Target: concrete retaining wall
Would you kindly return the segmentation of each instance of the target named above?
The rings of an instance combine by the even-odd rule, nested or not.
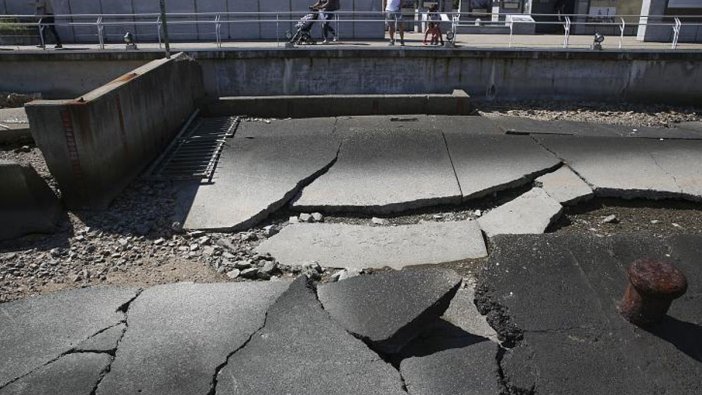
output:
[[[190,53],[202,66],[206,93],[212,97],[233,96],[305,95],[332,94],[415,94],[450,93],[455,89],[463,89],[473,98],[520,99],[562,99],[616,101],[620,100],[698,104],[702,93],[702,53],[695,51],[611,51],[595,52],[584,50],[484,50],[474,49],[436,50],[414,49],[341,49],[312,48],[291,50],[279,49],[227,51],[195,51]],[[0,76],[8,69],[13,77],[0,79],[0,91],[40,92],[54,98],[65,89],[90,85],[106,77],[106,68],[115,71],[136,63],[144,63],[162,56],[161,52],[139,51],[112,53],[60,53],[44,54],[0,53]],[[81,94],[74,89],[68,98]],[[90,66],[105,65],[102,70]]]
[[[201,68],[185,54],[179,54],[170,59],[155,60],[120,77],[100,88],[74,100],[34,101],[25,106],[29,119],[34,139],[44,155],[50,170],[59,183],[67,206],[73,209],[99,209],[107,207],[113,198],[147,166],[172,140],[183,123],[196,107],[196,102],[204,96]]]
[[[470,97],[463,91],[457,90],[450,94],[410,95],[334,95],[312,96],[294,96],[224,97],[206,106],[204,116],[224,116],[236,114],[259,117],[288,118],[332,117],[337,116],[421,114],[442,115],[470,115],[475,111],[470,102]]]

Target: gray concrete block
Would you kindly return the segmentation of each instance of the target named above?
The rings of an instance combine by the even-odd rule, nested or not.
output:
[[[536,184],[540,186],[548,195],[563,205],[574,205],[585,200],[592,198],[593,194],[592,188],[568,167],[564,166],[554,172],[543,175],[535,180]]]
[[[137,288],[87,288],[78,290],[65,291],[1,304],[0,308],[3,318],[0,322],[0,347],[3,351],[3,356],[0,360],[0,387],[17,378],[33,371],[72,349],[75,345],[101,331],[117,324],[126,317],[119,309],[137,295]]]
[[[487,322],[484,316],[479,313],[474,303],[475,292],[474,288],[474,284],[465,284],[464,280],[464,286],[457,291],[448,308],[443,314],[442,319],[467,333],[497,342],[498,340],[497,334],[494,330]]]
[[[443,137],[439,132],[430,131],[378,132],[361,133],[349,137],[342,145],[337,162],[330,170],[304,189],[299,199],[293,203],[293,209],[305,211],[336,211],[378,213],[384,214],[441,204],[456,203],[460,201],[460,192]]]
[[[4,108],[0,110],[0,144],[11,144],[32,143],[32,138],[29,122],[24,108]]]
[[[362,341],[350,335],[322,309],[312,289],[307,288],[304,278],[298,278],[268,311],[265,326],[253,336],[246,346],[232,354],[227,364],[217,375],[217,393],[266,394],[289,393],[303,394],[403,394],[401,376],[395,369],[370,350]]]
[[[4,186],[0,192],[0,223],[4,224],[0,229],[0,240],[11,239],[32,233],[51,233],[57,230],[57,226],[63,212],[61,204],[55,194],[31,166],[25,166],[9,161],[0,161],[0,184]]]
[[[496,362],[496,357],[499,345],[490,341],[482,341],[462,347],[447,347],[429,355],[411,357],[403,360],[400,365],[400,370],[409,394],[473,394],[477,395],[502,393],[503,388],[499,384],[498,366]]]
[[[348,331],[361,338],[374,349],[387,354],[395,354],[429,327],[443,314],[461,283],[461,279],[453,270],[439,269],[394,271],[354,277],[343,281],[319,286],[317,294],[325,310]]]
[[[178,54],[168,59],[162,59],[151,62],[75,100],[33,101],[25,106],[30,122],[34,139],[44,155],[51,172],[59,183],[65,203],[69,208],[82,208],[103,209],[170,143],[204,94],[200,66],[184,54]]]
[[[91,394],[93,389],[112,360],[110,355],[102,353],[78,353],[66,355],[40,368],[28,375],[0,389],[0,395],[17,395],[24,394],[28,395],[43,394],[64,394],[87,395]]]
[[[285,282],[258,283],[174,284],[154,287],[145,290],[129,308],[128,327],[110,370],[98,387],[97,394],[132,393],[186,394],[206,393],[210,390],[217,367],[225,363],[229,354],[241,347],[264,324],[266,311],[285,290],[289,285]]]
[[[499,136],[477,135],[455,132],[445,133],[446,141],[460,186],[464,200],[479,198],[498,191],[508,189],[527,184],[537,175],[548,171],[559,165],[560,161],[530,138],[526,136]]]
[[[323,266],[329,267],[361,269],[389,267],[396,269],[414,265],[443,263],[483,257],[487,256],[487,251],[478,226],[474,221],[462,221],[458,222],[425,222],[415,225],[391,226],[368,226],[337,224],[300,224],[287,226],[278,234],[266,240],[256,250],[260,252],[271,254],[283,264],[296,265],[311,261],[317,261]]]
[[[536,234],[545,232],[549,225],[559,217],[563,208],[557,201],[552,198],[541,188],[533,188],[528,192],[507,203],[492,210],[477,220],[481,228],[489,237],[501,234]]]
[[[189,229],[244,229],[254,225],[285,204],[299,192],[300,188],[308,183],[333,162],[337,155],[339,144],[338,140],[330,136],[291,135],[265,136],[249,138],[235,137],[224,149],[220,157],[212,184],[194,185],[181,189],[178,200],[178,205],[184,218],[184,226]]]
[[[596,195],[629,198],[685,198],[698,201],[702,196],[702,175],[700,171],[699,152],[702,152],[702,142],[695,140],[668,140],[600,138],[582,138],[550,137],[543,136],[538,139],[560,157],[594,189]]]

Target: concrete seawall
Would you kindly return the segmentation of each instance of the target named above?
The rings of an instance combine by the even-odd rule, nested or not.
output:
[[[350,49],[310,48],[306,49],[257,49],[222,51],[192,51],[188,53],[202,65],[205,90],[209,96],[317,95],[322,94],[414,94],[451,93],[453,89],[463,89],[473,98],[519,99],[561,99],[618,101],[623,100],[634,101],[697,104],[702,96],[702,51],[610,51],[596,52],[581,50],[484,50],[459,48],[454,50],[398,49]],[[73,52],[46,54],[14,53],[0,54],[0,74],[7,77],[0,80],[0,90],[25,92],[39,91],[50,97],[72,97],[86,91],[85,87],[95,88],[109,75],[118,75],[134,65],[162,57],[162,53],[153,51],[132,52]],[[37,66],[46,71],[40,73],[32,72]]]
[[[184,54],[179,54],[172,58],[154,61],[116,79],[100,88],[73,100],[35,101],[27,104],[26,108],[34,139],[44,155],[50,170],[59,183],[66,206],[73,209],[99,209],[107,207],[113,198],[147,166],[172,140],[183,123],[196,107],[196,103],[204,95],[201,70],[198,64]]]

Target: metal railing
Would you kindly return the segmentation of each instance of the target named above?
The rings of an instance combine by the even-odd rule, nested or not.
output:
[[[476,22],[471,13],[449,12],[451,13],[436,13],[444,18],[443,26],[450,22],[450,30],[456,38],[460,29],[467,26],[502,27],[509,29],[508,47],[512,47],[515,27],[522,23],[537,25],[555,25],[563,29],[563,48],[569,48],[573,28],[579,26],[599,28],[604,27],[611,27],[618,30],[618,48],[622,50],[626,28],[661,27],[672,31],[671,48],[677,49],[683,27],[702,28],[702,15],[650,15],[643,17],[639,15],[617,15],[600,18],[585,14],[492,14],[490,20]],[[179,33],[176,28],[183,26],[195,26],[197,39],[191,41],[210,43],[210,39],[201,40],[201,36],[211,36],[217,48],[221,48],[225,41],[238,41],[223,34],[223,27],[245,26],[255,24],[262,26],[275,25],[275,42],[279,46],[286,30],[293,30],[299,18],[311,12],[213,12],[191,13],[168,13],[168,26],[172,26],[170,36],[176,39],[179,34],[191,37],[193,33]],[[94,29],[94,33],[80,33],[80,36],[93,37],[101,49],[105,49],[107,43],[115,30],[122,32],[134,29],[134,34],[139,38],[150,37],[141,42],[150,41],[151,37],[155,37],[161,49],[164,39],[161,15],[157,13],[146,13],[142,14],[55,14],[56,21],[51,25],[67,27],[77,30]],[[378,24],[385,22],[385,14],[381,12],[335,11],[333,22],[338,37],[342,36],[342,27],[365,23]],[[9,24],[13,26],[38,28],[41,45],[45,47],[45,39],[42,27],[50,24],[40,23],[41,16],[29,15],[0,15],[0,20],[18,20]],[[432,14],[415,9],[414,18],[410,14],[404,21],[406,25],[423,26]],[[525,22],[504,20],[510,15],[536,16],[537,20]],[[639,18],[638,23],[625,21]],[[240,41],[252,41],[244,39]],[[322,23],[321,19],[316,22]]]

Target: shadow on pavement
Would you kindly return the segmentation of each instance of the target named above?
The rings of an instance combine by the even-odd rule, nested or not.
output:
[[[652,328],[647,329],[647,331],[672,344],[681,351],[697,361],[702,363],[702,326],[668,316],[660,324]]]

